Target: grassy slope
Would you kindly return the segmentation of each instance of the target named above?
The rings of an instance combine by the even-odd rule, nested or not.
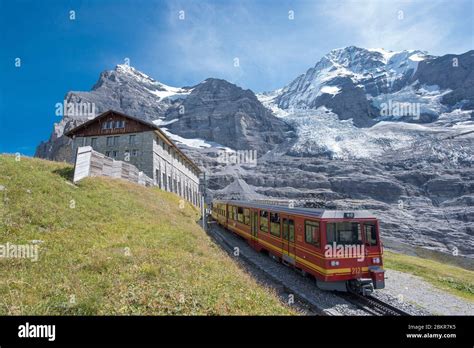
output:
[[[75,187],[66,180],[72,173],[72,166],[37,159],[23,158],[17,163],[12,156],[0,156],[0,184],[6,188],[0,195],[6,193],[7,201],[0,199],[0,243],[28,244],[33,240],[41,240],[39,261],[35,262],[25,259],[0,259],[0,314],[99,314],[291,314],[295,313],[279,301],[275,294],[259,285],[214,244],[196,224],[199,213],[190,205],[180,208],[178,198],[172,194],[122,181],[102,178],[85,179]],[[75,200],[75,208],[71,208],[71,200]]]
[[[474,271],[470,271],[465,269],[437,261],[385,251],[384,254],[384,267],[419,276],[435,286],[451,293],[474,302]]]

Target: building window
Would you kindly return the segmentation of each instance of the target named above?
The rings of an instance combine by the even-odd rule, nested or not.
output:
[[[113,127],[114,122],[113,121],[110,121],[102,123],[102,128],[103,130],[108,129],[112,129]]]
[[[270,232],[272,235],[280,237],[280,218],[278,213],[270,213]]]
[[[161,173],[159,169],[157,169],[156,168],[155,175],[157,182],[159,188],[161,189],[162,187],[161,177]]]
[[[167,178],[165,173],[163,173],[163,178],[162,183],[163,181],[163,185],[162,189],[167,190]]]
[[[114,145],[118,145],[119,139],[121,137],[117,136],[114,136],[113,139],[113,143]]]
[[[136,144],[136,135],[130,135],[129,138],[129,144]]]
[[[136,157],[137,155],[138,157],[138,150],[137,149],[133,149],[132,152],[132,156]]]
[[[120,121],[116,121],[115,124],[115,128],[125,128],[125,121],[123,120],[118,120]]]
[[[106,151],[105,154],[107,157],[110,157],[110,151]]]
[[[91,145],[92,147],[96,147],[97,143],[97,138],[91,138]]]
[[[282,222],[282,235],[283,239],[288,240],[292,242],[294,242],[294,220],[284,218]]]
[[[114,151],[112,152],[112,156],[115,160],[116,159],[118,155],[118,151]]]
[[[261,210],[260,213],[260,230],[266,232],[268,232],[268,212],[263,210]]]
[[[106,142],[107,146],[112,146],[113,144],[113,137],[107,137]]]
[[[307,221],[305,221],[305,242],[313,245],[319,248],[320,246],[320,233],[319,222]]]
[[[114,122],[112,121],[107,121],[109,122],[104,122],[102,125],[102,129],[112,129],[113,127]]]

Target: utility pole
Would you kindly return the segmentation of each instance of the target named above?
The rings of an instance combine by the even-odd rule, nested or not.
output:
[[[202,222],[202,227],[206,232],[206,211],[205,207],[206,187],[206,172],[203,172],[203,173],[200,186],[201,186],[201,193],[202,191],[201,198],[201,204]]]

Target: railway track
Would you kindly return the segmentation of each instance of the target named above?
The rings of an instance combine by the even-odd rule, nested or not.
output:
[[[410,316],[410,314],[401,309],[383,301],[371,295],[367,296],[363,296],[358,294],[352,293],[341,293],[337,295],[350,302],[360,308],[374,315],[379,316]]]
[[[408,316],[410,314],[400,309],[373,296],[364,296],[353,293],[345,293],[339,292],[334,294],[370,315],[377,316]],[[238,256],[243,259],[246,263],[255,267],[262,272],[282,289],[284,293],[293,295],[295,300],[299,301],[309,308],[316,314],[328,316],[341,314],[335,310],[326,309],[322,310],[316,301],[294,287],[281,281],[270,272],[258,265],[243,253]],[[225,235],[219,231],[218,224],[213,221],[208,224],[208,234],[222,247],[230,254],[234,253],[235,244],[231,243]]]

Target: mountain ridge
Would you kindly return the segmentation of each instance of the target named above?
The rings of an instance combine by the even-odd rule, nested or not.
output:
[[[247,148],[254,142],[265,151],[284,141],[292,128],[288,123],[276,120],[273,116],[282,116],[295,109],[314,110],[324,107],[334,113],[341,121],[350,120],[357,127],[370,127],[383,120],[419,123],[434,122],[442,112],[451,112],[457,107],[463,110],[474,110],[474,50],[460,55],[448,55],[436,57],[419,50],[390,51],[382,49],[369,49],[349,46],[330,51],[312,67],[285,86],[269,93],[256,94],[250,90],[236,86],[231,93],[223,93],[222,100],[195,98],[194,88],[210,95],[203,86],[208,86],[217,81],[224,87],[223,79],[209,78],[193,86],[179,87],[169,86],[126,64],[118,64],[115,69],[102,72],[90,92],[76,91],[68,92],[65,98],[66,103],[89,103],[95,105],[96,114],[113,109],[150,121],[169,121],[173,116],[179,120],[168,127],[182,137],[198,137],[227,146],[232,145]],[[56,124],[49,140],[40,144],[36,151],[35,156],[51,159],[70,160],[71,156],[66,149],[70,142],[61,135],[87,119],[80,116],[64,118]],[[203,105],[207,103],[208,110],[219,108],[233,110],[233,117],[244,109],[246,117],[229,122],[228,127],[235,128],[231,137],[218,135],[221,131],[218,125],[206,131],[199,122],[203,117],[199,112],[199,107],[186,100],[188,96]],[[416,105],[419,114],[397,115],[390,108],[385,116],[381,112],[389,101],[393,101],[398,105]],[[244,122],[250,119],[254,126],[252,132],[257,134],[241,142],[242,136],[246,134]],[[264,140],[259,142],[259,127],[269,127],[275,131],[260,137]],[[449,65],[454,59],[458,59],[457,70],[449,71]],[[178,111],[180,107],[197,113],[185,113],[183,118]],[[222,122],[223,112],[211,116]],[[262,110],[262,104],[271,111]],[[214,86],[214,95],[219,93]],[[242,97],[237,101],[231,98]],[[434,86],[429,90],[425,86]]]
[[[381,120],[400,120],[417,123],[423,123],[435,121],[439,112],[450,112],[459,106],[459,102],[464,102],[461,108],[472,110],[474,103],[473,91],[474,79],[472,72],[474,68],[474,50],[459,55],[432,56],[421,50],[407,50],[395,52],[378,49],[366,49],[353,46],[333,50],[322,58],[312,67],[277,92],[272,101],[275,106],[283,110],[302,109],[317,109],[323,106],[332,110],[341,120],[352,119],[357,127],[369,127]],[[400,105],[407,105],[420,106],[420,111],[416,113],[403,113],[399,115],[392,112],[384,115],[380,100],[383,96],[384,101],[389,99]],[[425,102],[427,94],[423,92],[427,86],[437,90],[441,100],[433,105]],[[465,81],[461,88],[457,86],[459,80]]]

